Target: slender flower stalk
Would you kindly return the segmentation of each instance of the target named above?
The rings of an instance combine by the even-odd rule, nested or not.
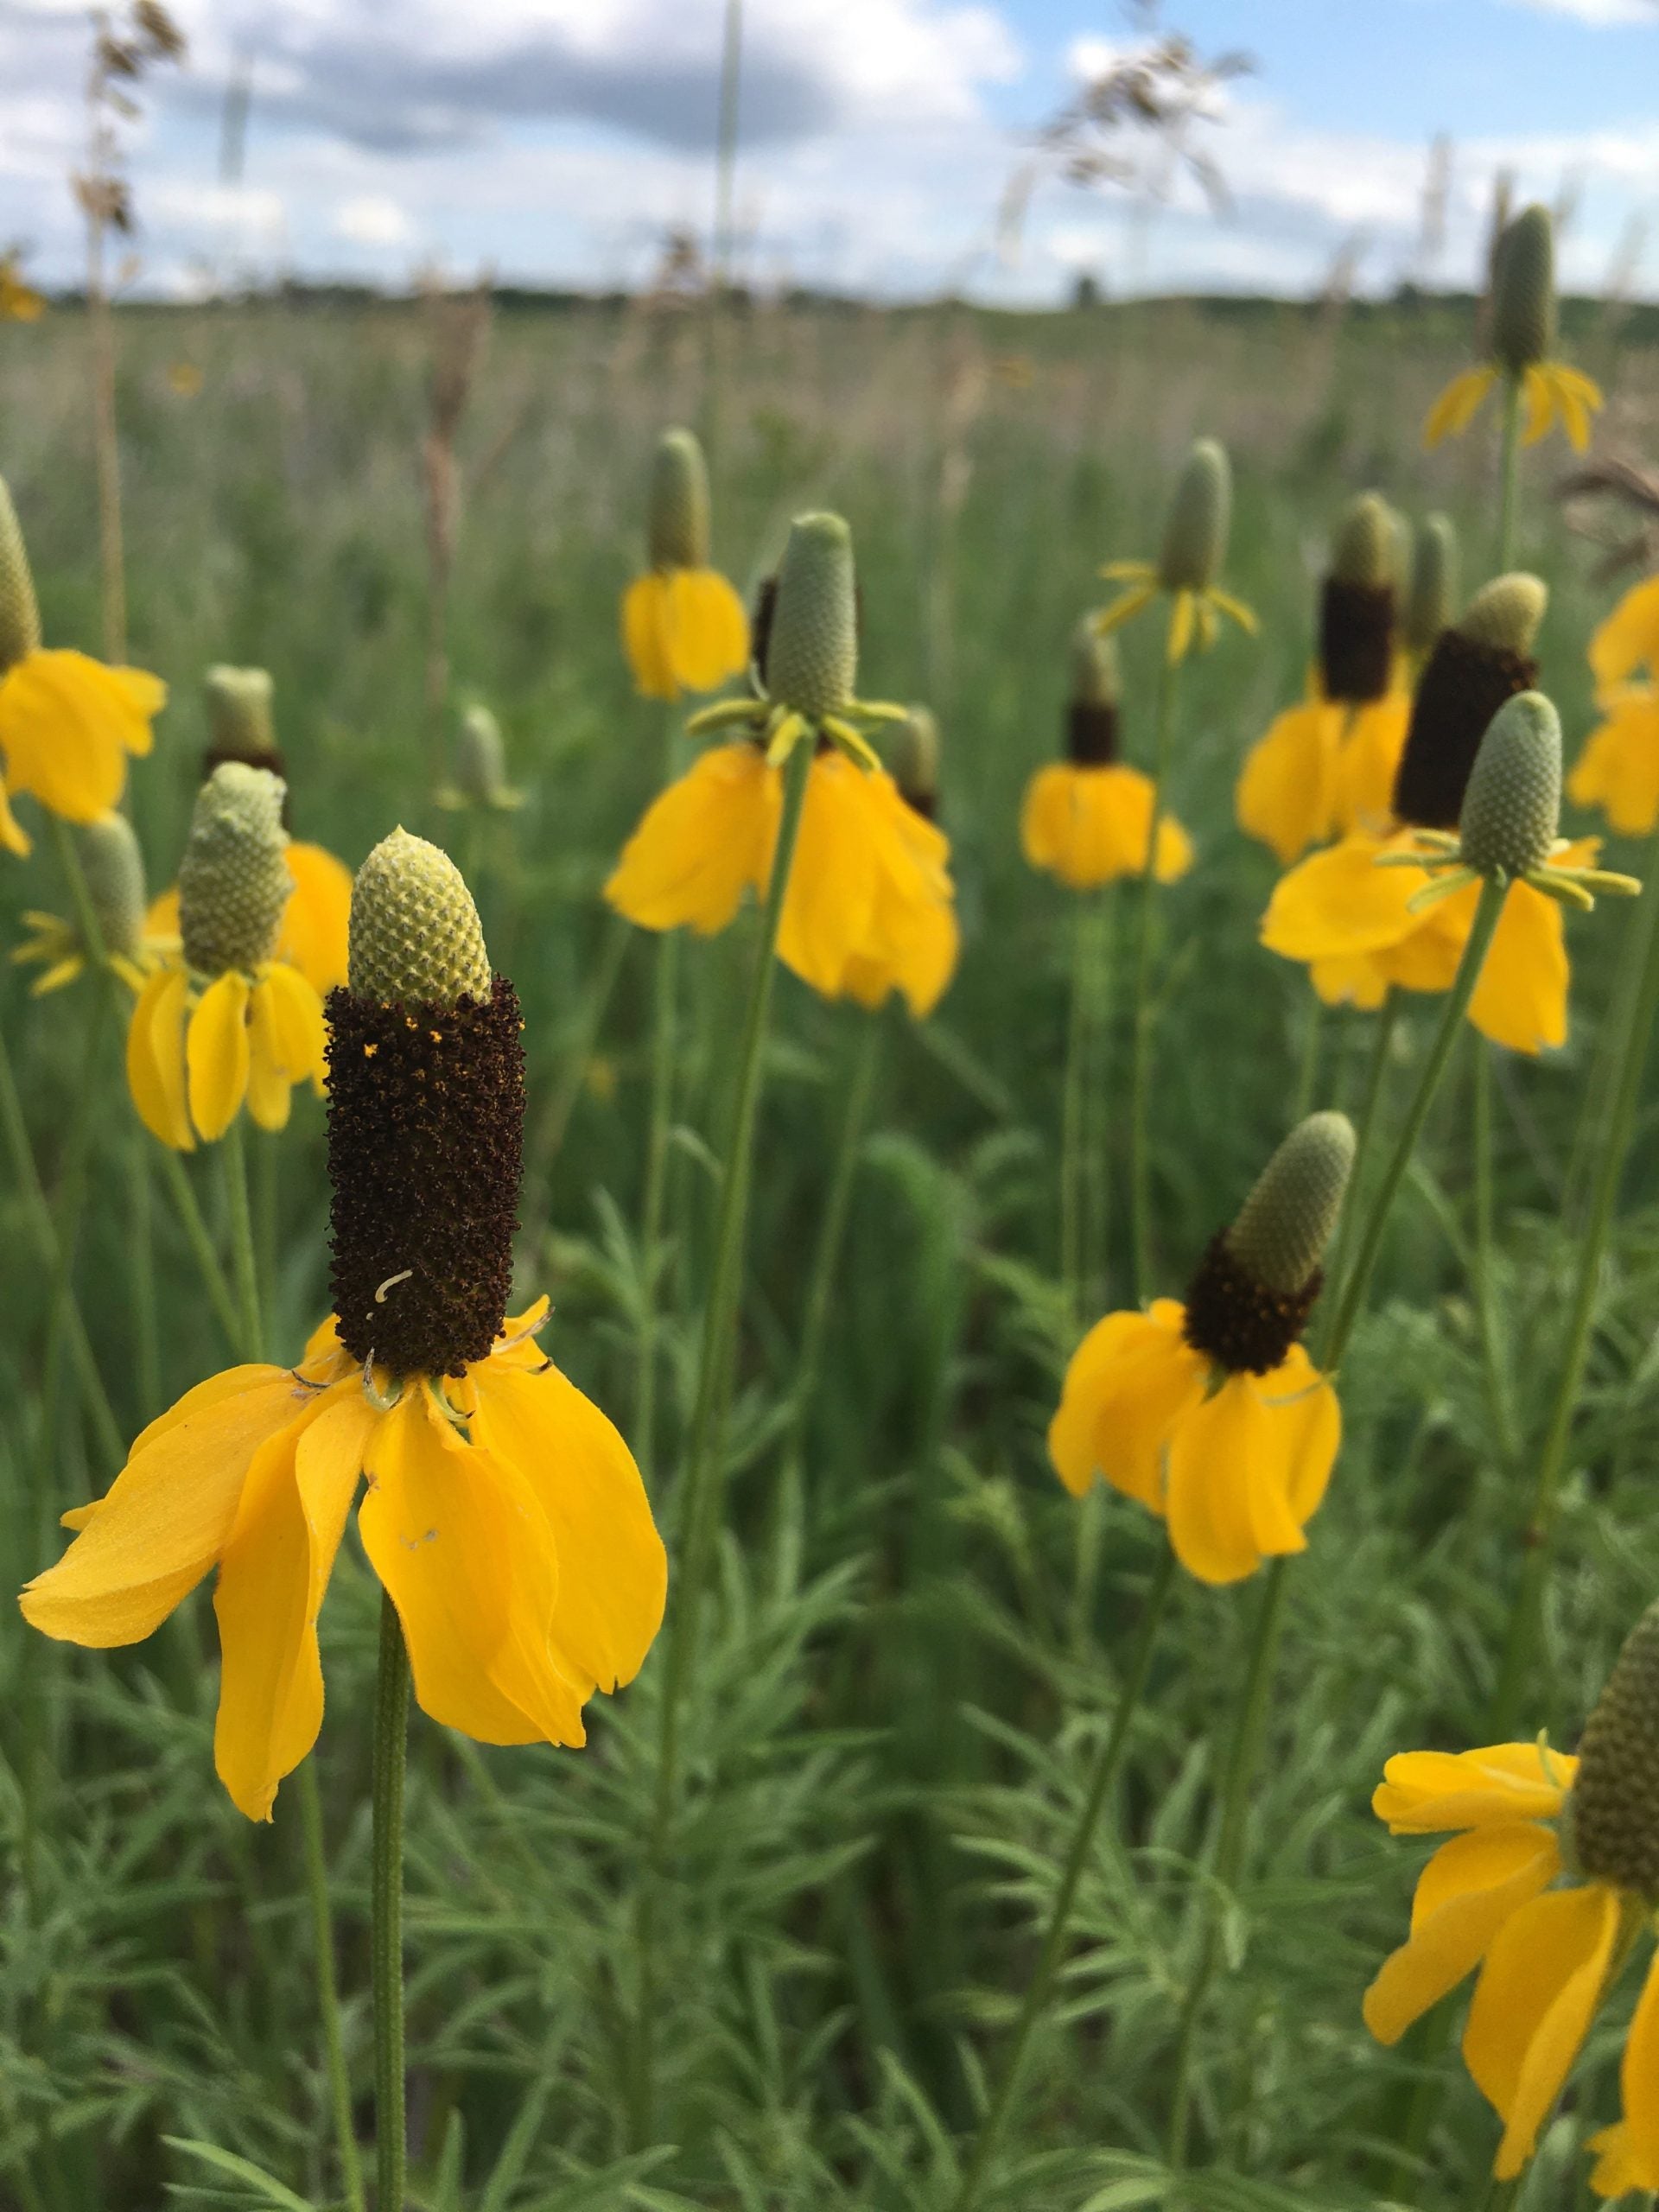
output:
[[[664,1242],[670,1167],[669,1139],[673,1114],[678,1027],[679,932],[661,931],[654,957],[650,1109],[640,1226],[640,1313],[638,1342],[634,1449],[648,1481],[655,1467],[659,1332],[666,1261]],[[672,782],[679,766],[677,718],[671,706],[664,716],[663,767],[664,785]]]
[[[372,1753],[372,1794],[371,1956],[375,2067],[377,2207],[383,2212],[404,2207],[407,2136],[405,2097],[403,1935],[404,1814],[410,1670],[399,1615],[390,1592],[384,1592],[381,1608]]]
[[[1099,1083],[1098,1057],[1105,1012],[1108,951],[1112,916],[1105,890],[1079,894],[1073,931],[1070,1007],[1064,1077],[1059,1188],[1061,1268],[1068,1327],[1074,1336],[1096,1301],[1096,1276],[1103,1250],[1103,1224],[1100,1219],[1100,1179],[1095,1172],[1095,1148],[1090,1141],[1089,1106]]]
[[[1152,988],[1154,864],[1159,830],[1164,817],[1166,786],[1176,705],[1176,685],[1180,662],[1166,653],[1160,671],[1154,742],[1152,831],[1139,887],[1135,918],[1131,982],[1130,1182],[1131,1249],[1135,1296],[1138,1301],[1148,1295],[1152,1274],[1151,1229],[1152,1205],[1148,1119],[1155,1001]]]
[[[365,2212],[361,2164],[353,2122],[351,2090],[341,2026],[321,1796],[314,1763],[307,1762],[298,1772],[297,1789],[302,1821],[307,1885],[318,1975],[319,2006],[323,2025],[330,2103],[348,2212]]]

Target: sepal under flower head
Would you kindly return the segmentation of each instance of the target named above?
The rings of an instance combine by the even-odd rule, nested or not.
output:
[[[19,520],[7,484],[0,478],[0,673],[15,665],[41,645],[41,635],[37,601]]]
[[[398,828],[375,847],[357,873],[353,893],[348,934],[349,988],[355,996],[391,1003],[454,1005],[465,996],[481,1002],[490,996],[491,969],[478,911],[458,868],[439,848]]]
[[[650,565],[656,569],[702,569],[709,564],[710,548],[710,493],[706,463],[700,442],[691,430],[674,427],[661,434],[653,456],[648,499],[648,556]]]
[[[286,864],[287,837],[281,821],[285,785],[268,771],[232,761],[219,766],[198,793],[179,878],[181,929],[186,965],[201,976],[216,976],[232,969],[253,970],[272,957],[293,882]]]
[[[1233,1224],[1212,1240],[1186,1292],[1185,1341],[1230,1373],[1268,1374],[1281,1365],[1303,1330],[1322,1286],[1321,1260],[1339,1215],[1354,1158],[1355,1134],[1345,1115],[1328,1110],[1306,1118],[1281,1145],[1256,1182]]]
[[[1572,1856],[1578,1872],[1586,1879],[1605,1882],[1640,1897],[1650,1910],[1659,1910],[1659,1605],[1650,1606],[1626,1640],[1580,1742],[1578,1775],[1568,1802]]]

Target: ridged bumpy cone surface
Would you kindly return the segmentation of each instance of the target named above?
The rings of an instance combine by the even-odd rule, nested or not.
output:
[[[1515,696],[1498,710],[1482,741],[1468,784],[1459,827],[1461,857],[1468,866],[1485,874],[1522,875],[1546,861],[1558,835],[1562,777],[1560,724],[1554,707],[1542,693],[1529,691]]]
[[[90,900],[107,952],[130,957],[137,953],[142,942],[146,906],[146,887],[142,855],[134,830],[125,816],[113,810],[92,823],[79,827],[74,833]]]
[[[655,569],[700,569],[708,566],[710,543],[710,496],[706,465],[701,445],[692,431],[673,428],[661,435],[653,459],[648,503],[648,543],[650,564]]]
[[[1548,605],[1548,588],[1541,580],[1528,572],[1510,572],[1489,582],[1476,593],[1455,626],[1460,636],[1471,643],[1493,650],[1524,654],[1530,652]]]
[[[1205,590],[1217,581],[1225,556],[1230,531],[1232,489],[1230,467],[1225,448],[1215,439],[1197,440],[1189,454],[1167,511],[1159,563],[1159,581],[1165,591]]]
[[[1579,1751],[1580,1765],[1569,1799],[1573,1858],[1581,1874],[1636,1893],[1651,1907],[1659,1907],[1659,1604],[1648,1610],[1627,1640],[1586,1726]]]
[[[468,798],[483,804],[499,796],[505,785],[505,751],[498,719],[488,707],[477,703],[466,710],[458,730],[455,760],[457,786]]]
[[[1071,698],[1073,703],[1091,706],[1117,707],[1121,696],[1121,671],[1116,640],[1112,634],[1098,635],[1091,620],[1086,618],[1072,633]]]
[[[938,796],[940,753],[940,741],[937,719],[925,706],[913,706],[905,721],[894,729],[890,752],[890,770],[900,791],[909,804],[929,811]]]
[[[811,717],[844,709],[853,696],[857,664],[856,607],[851,532],[844,519],[830,512],[799,517],[792,524],[779,569],[766,661],[766,683],[772,701]]]
[[[232,761],[220,765],[198,792],[188,839],[179,872],[181,927],[185,963],[200,975],[216,976],[232,969],[251,969],[271,957],[293,880],[284,859],[288,841],[281,819],[285,788],[281,779],[264,770]]]
[[[1340,582],[1370,588],[1388,584],[1394,580],[1396,542],[1393,514],[1385,500],[1375,492],[1367,492],[1354,499],[1340,518],[1332,544],[1329,574]]]
[[[204,681],[212,746],[219,754],[258,764],[276,750],[272,680],[267,670],[218,664],[207,670]]]
[[[1306,1118],[1281,1144],[1249,1193],[1225,1238],[1230,1251],[1255,1280],[1274,1292],[1290,1296],[1302,1290],[1318,1269],[1339,1216],[1355,1155],[1355,1133],[1347,1116],[1337,1111],[1322,1111]]]
[[[1403,627],[1407,644],[1414,653],[1427,653],[1450,622],[1457,595],[1458,544],[1453,526],[1446,514],[1433,513],[1419,521],[1412,538],[1409,579]]]
[[[359,997],[389,1003],[454,1006],[465,996],[482,1003],[491,996],[492,974],[478,911],[458,868],[439,848],[398,828],[375,847],[357,873],[353,890],[348,939],[349,989]]]
[[[38,607],[21,528],[9,490],[3,480],[0,478],[0,675],[41,645],[41,631]]]
[[[1491,348],[1495,358],[1514,376],[1554,355],[1556,336],[1556,305],[1553,221],[1548,209],[1535,203],[1522,210],[1503,230],[1495,257]]]

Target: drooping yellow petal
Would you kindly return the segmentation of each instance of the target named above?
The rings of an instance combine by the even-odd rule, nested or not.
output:
[[[1053,762],[1038,772],[1027,789],[1021,817],[1022,849],[1027,861],[1073,889],[1088,889],[1144,871],[1153,805],[1153,781],[1141,772],[1122,763],[1087,766]],[[1192,843],[1181,824],[1166,812],[1160,824],[1156,880],[1166,883],[1179,879],[1192,864]]]
[[[214,1600],[222,1652],[221,1683],[214,1741],[215,1770],[239,1810],[251,1820],[268,1820],[279,1783],[310,1751],[321,1725],[324,1695],[315,1626],[375,1414],[353,1377],[307,1406],[300,1420],[264,1445],[250,1466],[221,1564]]]
[[[1236,807],[1240,828],[1272,849],[1281,866],[1289,867],[1312,845],[1325,841],[1335,830],[1334,799],[1338,749],[1343,719],[1342,709],[1316,699],[1281,712],[1247,755],[1236,787]]]
[[[1173,667],[1185,659],[1191,647],[1194,628],[1195,595],[1190,589],[1176,591],[1172,600],[1166,646],[1166,661]]]
[[[1621,2064],[1622,2120],[1592,2140],[1591,2147],[1601,2154],[1591,2185],[1600,2196],[1613,2196],[1635,2190],[1659,2190],[1659,1952],[1655,1952],[1628,2033]]]
[[[1326,849],[1313,854],[1288,872],[1275,887],[1259,931],[1263,944],[1284,957],[1307,962],[1374,952],[1399,943],[1420,927],[1420,917],[1410,910],[1411,897],[1429,880],[1426,872],[1412,867],[1376,867],[1378,855],[1405,846],[1405,842],[1356,832]]]
[[[1294,1343],[1280,1367],[1255,1382],[1256,1393],[1270,1415],[1286,1503],[1298,1529],[1304,1528],[1323,1499],[1341,1440],[1340,1404],[1334,1387],[1314,1366],[1304,1346]]]
[[[1603,404],[1600,391],[1592,380],[1559,363],[1551,365],[1556,407],[1573,448],[1582,454],[1589,446],[1592,428],[1592,414]]]
[[[1592,732],[1567,782],[1567,793],[1576,805],[1604,807],[1612,829],[1625,836],[1646,836],[1659,822],[1659,686],[1648,685],[1627,690],[1607,706],[1606,719]]]
[[[1202,1395],[1207,1363],[1184,1341],[1184,1308],[1175,1300],[1161,1300],[1145,1313],[1128,1312],[1108,1315],[1086,1335],[1067,1368],[1059,1408],[1050,1426],[1047,1447],[1057,1472],[1074,1495],[1082,1496],[1097,1475],[1156,1514],[1165,1512],[1164,1456],[1171,1433]]]
[[[190,1116],[199,1135],[211,1141],[221,1137],[240,1109],[247,1090],[250,1059],[248,1012],[251,988],[248,978],[238,970],[228,970],[209,986],[190,1016],[185,1038]]]
[[[262,981],[256,981],[250,1000],[248,1015],[247,1103],[251,1116],[259,1128],[273,1133],[287,1126],[291,1104],[291,1080],[284,1066],[282,1047],[276,1024],[276,996]]]
[[[1439,1848],[1421,1874],[1414,1899],[1409,1940],[1389,1956],[1366,1993],[1363,2013],[1370,2032],[1389,2045],[1476,1967],[1505,1921],[1551,1884],[1560,1869],[1560,1850],[1550,1830],[1536,1824],[1518,1821],[1457,1835]]]
[[[1544,1893],[1519,1908],[1495,1934],[1482,1967],[1463,2041],[1464,2056],[1477,2084],[1506,2123],[1493,2171],[1499,2179],[1511,2179],[1522,2171],[1581,2048],[1600,1997],[1620,1915],[1616,1892],[1594,1884]]]
[[[19,1601],[26,1618],[48,1636],[96,1648],[128,1643],[149,1635],[217,1561],[230,1535],[248,1467],[264,1442],[304,1415],[312,1400],[285,1369],[251,1364],[230,1370],[190,1395],[138,1439],[124,1469],[60,1560],[27,1586]]]
[[[1148,582],[1136,585],[1124,593],[1107,608],[1091,617],[1096,634],[1104,635],[1122,626],[1141,611],[1158,594],[1156,583]]]
[[[534,1370],[491,1359],[474,1370],[479,1393],[474,1435],[496,1459],[517,1468],[538,1499],[550,1529],[560,1573],[550,1637],[563,1672],[586,1692],[595,1686],[608,1692],[634,1678],[662,1622],[666,1586],[666,1557],[637,1466],[623,1439],[610,1421],[550,1362]]]
[[[1560,904],[1523,882],[1511,884],[1469,1007],[1469,1020],[1493,1042],[1530,1055],[1566,1043],[1569,971]]]
[[[1224,613],[1248,635],[1254,637],[1259,631],[1259,620],[1254,609],[1235,595],[1212,585],[1204,595],[1208,606]]]
[[[1234,1375],[1207,1397],[1185,1410],[1173,1427],[1167,1445],[1166,1512],[1171,1543],[1182,1566],[1197,1579],[1216,1586],[1241,1580],[1255,1571],[1262,1556],[1262,1529],[1287,1539],[1280,1548],[1300,1548],[1300,1533],[1283,1513],[1282,1491],[1277,1516],[1271,1510],[1268,1422],[1248,1377]]]
[[[1532,364],[1524,372],[1523,390],[1526,409],[1526,417],[1522,436],[1522,445],[1529,447],[1540,442],[1548,432],[1555,416],[1555,391],[1546,369],[1541,364]]]
[[[712,748],[653,802],[627,843],[604,892],[609,903],[639,926],[659,930],[688,925],[702,934],[713,934],[730,924],[746,889],[758,890],[766,879],[779,823],[782,796],[778,772],[768,769],[757,747],[741,741]]]
[[[353,880],[351,872],[336,856],[316,844],[292,842],[284,855],[296,888],[284,906],[275,957],[295,966],[321,999],[331,988],[346,984],[347,973],[347,928]]]
[[[1350,719],[1337,755],[1333,798],[1334,826],[1342,835],[1357,830],[1382,836],[1390,823],[1393,790],[1409,725],[1411,699],[1402,688],[1359,707]]]
[[[1531,1744],[1503,1744],[1459,1752],[1416,1751],[1395,1755],[1385,1764],[1384,1779],[1373,1795],[1372,1810],[1395,1834],[1426,1834],[1555,1818],[1577,1771],[1577,1758]]]
[[[880,833],[865,772],[833,750],[816,756],[809,771],[797,845],[779,925],[778,956],[800,979],[827,997],[841,994],[849,961],[857,956],[870,934],[877,890],[877,847]]]
[[[1424,423],[1423,443],[1431,449],[1448,436],[1460,435],[1467,427],[1496,381],[1499,372],[1490,363],[1459,375],[1444,389],[1432,407]]]
[[[271,1035],[279,1064],[291,1083],[310,1077],[321,1081],[326,1071],[327,1032],[321,1004],[313,986],[298,969],[276,960],[261,969],[254,995],[265,1001],[269,1008]]]
[[[0,781],[0,846],[17,857],[26,857],[32,849],[32,840],[17,822],[12,811],[3,781]]]
[[[879,769],[866,779],[875,841],[876,886],[868,933],[843,970],[842,988],[863,1005],[878,1006],[895,988],[902,992],[914,1019],[931,1014],[954,973],[960,944],[948,866],[949,844],[942,831],[908,805],[887,772]]]
[[[1308,962],[1309,979],[1319,998],[1328,1006],[1351,1005],[1362,1010],[1373,1011],[1381,1007],[1387,992],[1389,979],[1382,971],[1381,960],[1385,957],[1370,953],[1320,958]]]
[[[1659,679],[1659,575],[1633,586],[1592,637],[1588,658],[1599,688],[1605,689],[1618,684],[1644,666],[1652,677]]]
[[[667,575],[652,570],[634,579],[626,589],[622,605],[622,639],[639,692],[647,697],[673,702],[679,695],[670,647],[670,588]]]
[[[509,1463],[460,1437],[433,1406],[425,1386],[412,1379],[396,1408],[374,1425],[365,1457],[369,1486],[358,1514],[365,1549],[397,1608],[406,1639],[417,1701],[432,1718],[483,1742],[502,1744],[545,1740],[578,1745],[584,1741],[579,1688],[559,1675],[550,1645],[559,1580],[552,1530],[525,1477]]]
[[[126,1052],[127,1079],[134,1103],[144,1125],[160,1141],[180,1152],[194,1151],[195,1142],[186,1098],[185,1035],[188,980],[181,969],[165,967],[153,970],[144,985],[129,1022]]]
[[[712,569],[675,570],[667,578],[666,639],[670,669],[679,687],[694,692],[711,691],[745,667],[748,656],[748,625],[742,601],[726,577]]]
[[[128,756],[149,751],[151,718],[165,702],[165,686],[141,671],[108,666],[77,652],[35,650],[0,677],[0,750],[5,754],[7,782],[13,791],[28,791],[66,820],[92,822],[117,804],[124,782]]]

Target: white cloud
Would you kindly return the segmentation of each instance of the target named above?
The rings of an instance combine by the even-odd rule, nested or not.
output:
[[[1653,0],[1509,0],[1509,4],[1522,6],[1535,12],[1567,16],[1593,26],[1624,26],[1644,23],[1659,27],[1659,10]]]
[[[354,245],[385,249],[407,247],[416,236],[414,227],[405,209],[394,199],[385,194],[358,194],[338,204],[331,226],[334,236]]]

